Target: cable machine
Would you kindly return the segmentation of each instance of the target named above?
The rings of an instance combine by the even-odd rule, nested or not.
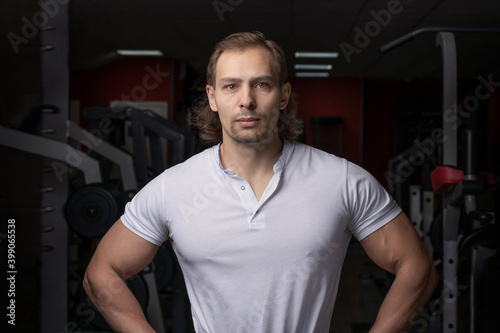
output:
[[[457,70],[456,49],[454,33],[499,33],[500,29],[484,28],[461,28],[431,27],[417,30],[401,37],[381,47],[380,52],[385,53],[398,47],[425,33],[436,33],[436,45],[441,48],[443,65],[443,131],[446,139],[442,142],[442,157],[439,162],[441,166],[435,169],[431,175],[432,184],[435,192],[442,195],[442,261],[443,267],[442,278],[446,288],[443,292],[442,332],[449,333],[456,333],[459,326],[458,297],[462,292],[459,288],[458,276],[459,253],[464,247],[460,240],[459,229],[462,209],[465,205],[465,215],[473,225],[487,225],[493,221],[493,217],[486,213],[476,211],[475,195],[481,192],[486,185],[495,185],[495,178],[491,175],[479,177],[474,165],[474,158],[473,131],[464,131],[464,170],[458,170],[457,151],[457,146],[459,121],[457,113]],[[475,321],[474,304],[470,304],[468,332],[475,332]],[[470,301],[474,302],[475,296],[473,284],[470,289]],[[474,281],[472,271],[470,283]]]

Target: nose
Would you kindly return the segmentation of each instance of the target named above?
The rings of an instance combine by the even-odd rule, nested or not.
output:
[[[250,109],[254,109],[256,105],[256,102],[254,96],[253,91],[250,87],[246,87],[242,89],[241,88],[241,93],[240,108]]]

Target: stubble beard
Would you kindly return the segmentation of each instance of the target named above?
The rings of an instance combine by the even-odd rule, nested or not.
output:
[[[266,144],[272,141],[275,134],[278,130],[278,124],[279,110],[277,115],[272,114],[269,122],[268,117],[262,116],[254,112],[249,114],[244,115],[250,117],[254,114],[257,115],[260,120],[258,126],[254,128],[237,128],[239,127],[236,122],[236,119],[241,116],[240,114],[235,116],[231,119],[231,133],[226,132],[231,139],[238,143],[243,144]],[[262,122],[267,123],[269,126],[262,126]]]

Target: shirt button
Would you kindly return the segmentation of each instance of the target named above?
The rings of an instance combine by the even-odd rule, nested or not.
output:
[[[242,185],[240,188],[242,189],[240,190],[245,190],[245,186]]]

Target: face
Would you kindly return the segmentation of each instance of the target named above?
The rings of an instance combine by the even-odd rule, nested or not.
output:
[[[207,92],[212,111],[218,112],[222,127],[223,141],[232,140],[239,143],[247,144],[269,142],[279,139],[277,124],[279,117],[279,112],[286,107],[290,96],[290,84],[286,82],[283,86],[279,86],[278,73],[275,67],[272,54],[263,48],[255,48],[242,51],[223,51],[217,63],[215,81],[215,87],[207,84]]]

